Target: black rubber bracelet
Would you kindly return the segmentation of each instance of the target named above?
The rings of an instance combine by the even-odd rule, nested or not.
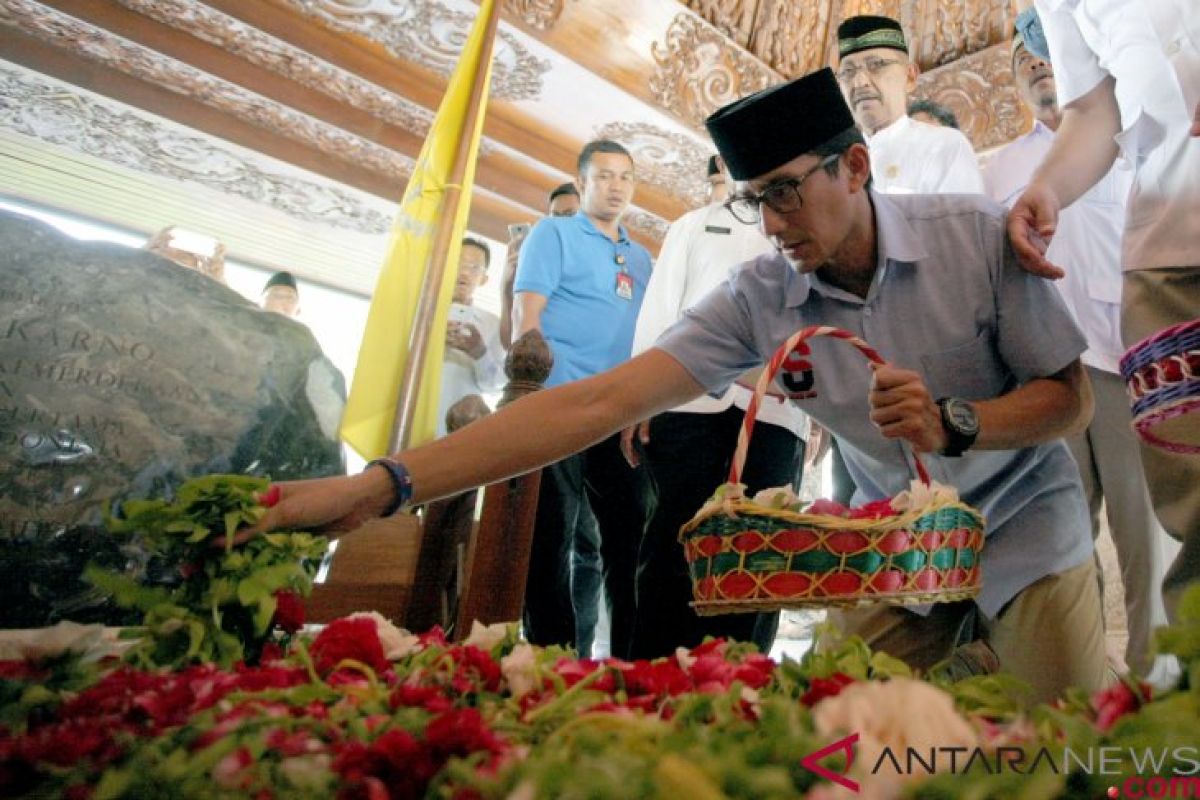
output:
[[[386,517],[391,516],[408,504],[413,495],[413,484],[411,476],[406,467],[401,463],[385,457],[373,460],[366,465],[365,470],[375,466],[383,467],[388,473],[393,485],[393,501],[384,511],[381,516]]]

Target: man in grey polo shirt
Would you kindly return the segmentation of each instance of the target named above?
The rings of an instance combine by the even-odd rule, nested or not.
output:
[[[753,260],[691,309],[645,353],[605,373],[529,396],[447,438],[393,457],[390,463],[352,477],[285,485],[261,527],[301,524],[338,530],[407,500],[419,502],[530,469],[706,392],[719,393],[802,326],[822,323],[846,328],[870,341],[890,363],[873,369],[843,343],[819,338],[812,343],[813,392],[802,408],[840,439],[862,501],[892,497],[910,482],[910,447],[925,454],[930,473],[988,516],[987,542],[982,559],[985,586],[978,601],[915,610],[879,607],[842,613],[842,626],[920,668],[951,655],[968,629],[995,650],[1000,666],[1032,684],[1038,699],[1048,699],[1072,685],[1095,690],[1105,678],[1104,644],[1087,512],[1076,468],[1060,437],[1081,428],[1091,415],[1091,396],[1078,356],[1087,347],[1053,287],[1017,268],[1005,237],[1003,210],[982,196],[884,196],[870,190],[870,157],[828,68],[737,102],[710,116],[707,125],[737,184],[730,210],[759,225],[780,252]],[[783,379],[780,387],[799,396],[805,386]]]

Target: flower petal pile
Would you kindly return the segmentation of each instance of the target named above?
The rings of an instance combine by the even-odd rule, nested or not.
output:
[[[853,797],[904,798],[1097,797],[1146,771],[1136,753],[1157,749],[1169,757],[1155,766],[1162,774],[1183,775],[1200,726],[1200,587],[1183,604],[1183,621],[1160,636],[1188,668],[1181,687],[1158,696],[1133,681],[1091,696],[1071,695],[1055,706],[1025,707],[1010,678],[990,675],[950,684],[934,675],[918,681],[905,666],[854,641],[827,640],[800,660],[777,664],[744,645],[715,640],[657,661],[582,660],[559,648],[537,648],[519,640],[515,626],[478,626],[466,643],[450,642],[440,630],[408,635],[373,613],[344,618],[255,665],[141,669],[111,658],[97,662],[77,653],[0,663],[0,796],[8,798],[364,798],[522,798],[549,797],[744,798]],[[1056,768],[1065,749],[1102,748],[1114,762],[1115,775]],[[1033,775],[997,767],[999,755],[1046,753]],[[957,764],[910,769],[908,749],[930,759],[939,748],[960,754]]]

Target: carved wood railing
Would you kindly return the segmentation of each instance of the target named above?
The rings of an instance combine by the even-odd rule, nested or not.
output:
[[[467,550],[455,630],[457,639],[468,634],[472,622],[494,623],[519,619],[522,610],[537,508],[541,469],[486,487],[481,520]],[[502,406],[540,389],[549,375],[552,364],[550,349],[539,331],[529,331],[516,341],[508,355],[505,369],[509,379],[500,402]]]

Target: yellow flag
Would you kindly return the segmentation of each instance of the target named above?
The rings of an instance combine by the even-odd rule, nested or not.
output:
[[[477,154],[491,77],[489,26],[495,0],[481,0],[477,18],[443,98],[406,189],[391,235],[388,257],[383,264],[372,300],[354,377],[341,425],[341,437],[365,459],[377,458],[387,454],[403,373],[410,354],[407,350],[436,228],[442,217],[443,198],[449,184],[457,145],[460,139],[470,148],[443,278],[423,369],[409,446],[426,442],[435,436],[444,341],[449,305],[452,297],[462,237],[468,215]],[[481,100],[472,118],[468,119],[474,81],[483,81]],[[488,64],[480,64],[485,51],[489,54]]]

